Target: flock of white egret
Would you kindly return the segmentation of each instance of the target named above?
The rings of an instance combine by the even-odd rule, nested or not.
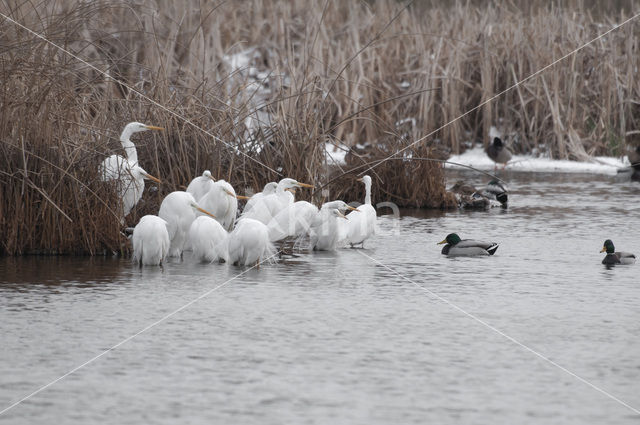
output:
[[[314,186],[288,178],[266,184],[262,191],[249,198],[238,195],[228,182],[214,179],[209,170],[189,183],[186,191],[173,191],[164,198],[157,215],[147,215],[141,218],[133,230],[132,240],[134,261],[141,265],[161,265],[167,257],[181,257],[184,249],[191,249],[195,258],[203,262],[222,261],[244,266],[256,265],[275,254],[274,243],[288,239],[309,238],[311,250],[334,250],[341,246],[362,244],[376,232],[376,210],[371,203],[371,179],[368,175],[360,179],[364,184],[366,193],[363,205],[354,208],[339,200],[324,203],[320,208],[306,201],[295,201],[295,190],[299,188],[312,188]],[[140,200],[144,189],[144,179],[150,179],[160,184],[159,179],[149,174],[139,166],[136,148],[130,138],[134,133],[163,128],[133,122],[126,125],[120,137],[126,156],[112,155],[101,163],[99,171],[103,181],[115,181],[122,201],[122,220]],[[238,216],[238,199],[248,200],[242,212]]]

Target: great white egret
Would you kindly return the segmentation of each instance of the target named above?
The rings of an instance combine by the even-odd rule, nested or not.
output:
[[[236,219],[238,206],[237,199],[247,199],[247,197],[236,195],[234,188],[227,182],[223,180],[219,180],[214,183],[206,194],[198,201],[200,206],[213,214],[221,225],[228,231],[232,230]]]
[[[199,216],[193,222],[190,227],[188,236],[195,258],[200,261],[210,263],[219,260],[228,261],[228,233],[217,220],[207,216]]]
[[[246,266],[255,264],[259,267],[260,261],[268,258],[275,254],[275,249],[269,240],[268,227],[259,221],[248,218],[241,218],[229,236],[229,261],[233,264]]]
[[[120,141],[125,151],[125,157],[114,154],[103,160],[99,167],[99,172],[100,176],[103,181],[117,181],[117,191],[122,200],[123,210],[123,217],[127,216],[141,198],[144,188],[144,179],[150,179],[160,184],[159,179],[147,173],[143,168],[138,165],[138,158],[136,148],[130,138],[134,133],[152,130],[163,130],[163,128],[144,124],[137,122],[132,122],[126,125],[120,137]]]
[[[319,211],[315,205],[305,201],[297,201],[285,208],[273,217],[268,223],[269,235],[271,241],[273,242],[282,240],[288,237],[300,237],[306,235],[310,230],[311,226]]]
[[[245,206],[243,210],[243,213],[250,211],[253,206],[265,196],[275,193],[278,183],[274,182],[268,182],[263,188],[262,192],[259,192],[250,197]]]
[[[341,200],[324,203],[312,224],[310,238],[311,246],[313,250],[335,250],[346,236],[346,229],[339,220],[344,219],[346,224],[346,217],[343,212],[348,209],[354,211],[359,211],[358,209],[351,207]]]
[[[195,178],[191,181],[186,190],[186,192],[191,193],[197,202],[209,191],[214,184],[215,180],[209,170],[205,170],[202,175]]]
[[[305,183],[301,183],[291,178],[283,178],[278,184],[275,193],[264,196],[247,212],[243,211],[242,218],[249,218],[257,220],[266,225],[279,212],[294,202],[294,195],[288,190],[300,187],[306,187],[313,188],[313,186]]]
[[[191,194],[183,191],[174,191],[167,195],[162,202],[159,211],[158,216],[166,221],[171,243],[169,256],[176,257],[181,256],[189,229],[196,216],[196,210],[215,218],[215,216],[202,208],[195,200]]]
[[[134,229],[132,237],[133,251],[133,258],[134,262],[140,265],[161,265],[168,254],[170,245],[170,240],[166,221],[157,216],[151,215],[145,215],[139,221]]]
[[[372,181],[370,176],[366,175],[357,180],[364,182],[365,187],[365,203],[357,207],[359,211],[353,211],[347,215],[348,223],[347,239],[352,247],[357,244],[361,244],[364,248],[364,241],[375,234],[377,216],[375,208],[371,205],[371,191]]]

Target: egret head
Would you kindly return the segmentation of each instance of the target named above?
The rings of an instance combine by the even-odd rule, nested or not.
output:
[[[278,187],[282,187],[282,190],[291,189],[299,187],[302,187],[313,188],[314,186],[304,183],[299,182],[294,179],[290,178],[284,178],[278,183]]]
[[[371,177],[367,175],[366,175],[361,178],[358,179],[358,181],[360,181],[364,183],[365,185],[365,187],[370,187],[372,183]]]
[[[120,140],[125,141],[129,139],[131,135],[135,133],[140,132],[151,130],[164,130],[163,128],[155,126],[149,125],[144,124],[139,122],[131,122],[126,125],[121,135]]]
[[[345,210],[360,211],[359,209],[350,206],[343,201],[339,200],[334,201],[328,202],[322,205],[322,209],[336,209],[342,212],[347,211]]]
[[[338,209],[331,209],[331,215],[336,217],[339,218],[347,219],[347,217]]]
[[[249,198],[249,197],[238,195],[229,190],[225,188],[221,188],[226,194],[234,198],[244,200],[248,200]]]
[[[199,206],[196,202],[191,201],[190,204],[191,207],[198,211],[210,216],[211,217],[215,219],[216,217],[212,214]]]
[[[204,177],[210,178],[211,180],[215,182],[215,178],[213,178],[211,173],[210,170],[205,170],[202,175]]]
[[[268,182],[263,188],[262,193],[265,195],[275,193],[278,183],[274,182]]]
[[[148,173],[141,167],[137,165],[135,165],[131,167],[131,172],[134,177],[134,178],[139,179],[139,178],[152,180],[153,181],[159,184],[161,183],[161,180],[153,176]]]

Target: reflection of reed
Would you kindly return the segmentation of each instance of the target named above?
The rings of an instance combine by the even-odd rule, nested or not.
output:
[[[127,221],[131,226],[145,213],[156,213],[162,196],[185,185],[205,169],[239,187],[257,191],[267,182],[282,178],[275,172],[320,186],[363,163],[362,154],[382,158],[416,140],[609,28],[612,20],[602,17],[602,26],[589,14],[537,5],[528,16],[514,9],[491,6],[432,6],[419,2],[404,12],[397,2],[344,2],[255,0],[240,7],[234,2],[195,7],[193,2],[146,0],[135,5],[100,1],[85,3],[67,1],[38,4],[17,2],[2,12],[108,73],[109,78],[4,20],[1,78],[5,89],[0,97],[0,252],[14,254],[29,252],[102,254],[127,250],[125,238],[121,235],[116,196],[110,185],[99,182],[96,165],[105,157],[120,150],[117,136],[125,123],[134,120],[152,122],[168,129],[163,135],[143,135],[137,143],[141,166],[164,182],[147,190]],[[613,153],[621,147],[621,134],[636,124],[629,98],[638,93],[636,27],[629,25],[506,95],[455,122],[404,155],[445,159],[448,154],[465,148],[463,142],[486,137],[489,126],[501,124],[514,152],[529,151],[541,141],[554,157],[581,157],[586,154]],[[445,190],[441,165],[427,161],[393,160],[369,172],[376,183],[373,198],[406,206],[442,207],[452,202]],[[332,199],[362,199],[362,190],[352,177],[340,177],[326,187]],[[326,169],[325,144],[328,140],[352,152],[342,171]],[[203,129],[206,133],[131,91],[131,87]],[[367,142],[372,146],[366,153],[358,152],[357,144]],[[615,14],[616,22],[625,18],[624,12]]]

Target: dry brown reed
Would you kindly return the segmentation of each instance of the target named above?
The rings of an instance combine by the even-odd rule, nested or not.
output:
[[[35,253],[101,253],[127,250],[118,215],[118,201],[111,186],[98,180],[97,166],[109,153],[123,153],[117,138],[125,123],[135,120],[166,127],[165,133],[136,135],[140,165],[163,180],[162,186],[146,189],[142,200],[126,220],[131,226],[145,213],[156,213],[164,194],[182,188],[205,169],[231,182],[240,193],[261,188],[265,182],[290,176],[328,190],[313,193],[317,201],[324,197],[362,200],[362,187],[354,178],[369,162],[387,156],[432,131],[627,17],[628,11],[596,18],[582,10],[541,6],[525,14],[513,5],[431,6],[418,2],[405,10],[396,2],[265,0],[219,3],[160,0],[72,2],[25,2],[9,0],[1,3],[0,11],[109,74],[105,75],[4,19],[0,27],[0,252],[6,254]],[[407,159],[411,157],[443,158],[477,140],[486,142],[490,125],[500,127],[517,153],[540,149],[555,157],[582,158],[594,154],[619,154],[624,136],[638,125],[638,25],[628,25],[477,111],[457,121],[403,154],[404,160],[387,161],[369,172],[374,179],[374,200],[419,207],[445,207],[451,205],[440,164]],[[326,142],[348,148],[367,141],[370,150],[352,150],[347,164],[336,168],[325,163]],[[249,67],[233,68],[229,56],[242,51],[249,52]],[[252,118],[261,125],[251,134],[246,125]]]

